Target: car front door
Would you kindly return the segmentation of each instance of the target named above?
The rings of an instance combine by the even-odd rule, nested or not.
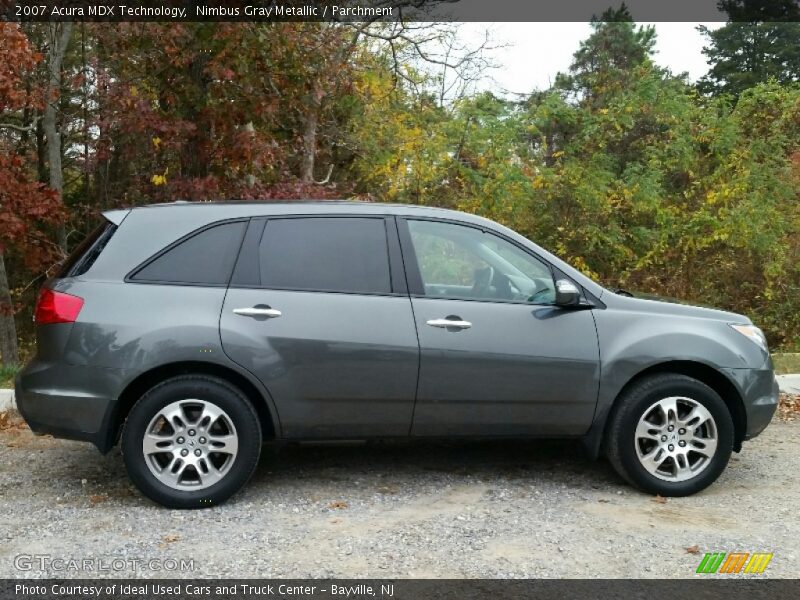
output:
[[[555,286],[551,267],[528,250],[495,233],[464,223],[410,219],[397,220],[421,351],[419,381],[412,436],[467,435],[565,435],[585,433],[593,419],[599,380],[599,348],[592,311],[586,308],[564,308],[555,305]]]
[[[407,436],[410,429],[417,382],[419,351],[412,311],[405,282],[394,220],[377,217],[308,216],[252,220],[224,303],[220,324],[223,347],[227,355],[260,378],[271,395],[280,420],[284,438],[334,438]]]

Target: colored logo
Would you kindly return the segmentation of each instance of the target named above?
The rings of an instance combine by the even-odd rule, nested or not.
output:
[[[698,573],[711,574],[715,573],[722,574],[729,574],[748,573],[759,574],[764,572],[773,557],[773,553],[748,553],[744,552],[732,553],[727,554],[723,552],[716,553],[706,553],[696,571]]]

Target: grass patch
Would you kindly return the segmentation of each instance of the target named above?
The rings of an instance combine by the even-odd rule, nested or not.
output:
[[[14,384],[14,379],[19,370],[19,367],[13,366],[0,366],[0,388],[13,388]]]
[[[800,373],[800,353],[777,353],[772,355],[776,374],[795,374]]]

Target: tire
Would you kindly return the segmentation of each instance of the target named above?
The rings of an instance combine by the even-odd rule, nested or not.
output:
[[[222,503],[239,491],[251,477],[258,463],[262,442],[262,432],[256,411],[242,392],[224,380],[204,375],[186,375],[172,378],[153,387],[138,400],[129,413],[123,429],[121,447],[125,465],[130,479],[143,494],[155,502],[169,508],[184,509],[206,508]]]
[[[609,418],[606,440],[606,454],[616,471],[631,484],[646,492],[667,497],[687,496],[699,492],[713,483],[726,467],[733,449],[734,429],[730,411],[719,395],[711,388],[698,380],[680,374],[666,373],[647,377],[635,383],[620,396]],[[674,399],[675,417],[670,421],[666,415],[672,412]]]

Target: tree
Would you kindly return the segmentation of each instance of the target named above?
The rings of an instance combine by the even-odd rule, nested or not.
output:
[[[94,166],[114,201],[128,204],[156,200],[241,198],[246,199],[339,195],[331,185],[318,186],[313,163],[331,146],[331,132],[327,130],[337,98],[346,93],[350,84],[348,57],[337,58],[345,41],[342,28],[313,24],[233,23],[193,23],[176,25],[154,24],[93,28],[97,39],[96,93],[98,138],[95,143]]]
[[[774,79],[743,91],[734,103],[729,96],[709,96],[653,63],[654,30],[634,25],[625,6],[601,14],[555,87],[513,101],[488,92],[474,93],[474,83],[488,65],[481,49],[460,47],[451,24],[407,23],[136,23],[76,25],[62,59],[59,82],[50,82],[51,24],[5,25],[0,43],[0,219],[4,282],[0,272],[0,298],[6,314],[32,300],[32,281],[46,254],[56,248],[52,214],[68,224],[70,243],[91,227],[88,216],[102,209],[178,199],[345,197],[430,204],[477,212],[511,226],[607,284],[703,302],[746,313],[766,330],[771,342],[789,347],[800,344],[800,201],[800,87]],[[65,212],[58,212],[58,198],[36,182],[48,184],[48,142],[42,122],[50,88],[59,98],[52,106],[60,141]],[[732,17],[757,22],[777,20],[766,3],[728,2]],[[26,319],[16,320],[23,338],[30,335]]]
[[[699,89],[704,93],[719,95],[724,93],[738,97],[743,91],[773,79],[782,84],[800,81],[800,5],[794,0],[722,0],[718,5],[729,14],[729,21],[726,25],[713,31],[704,26],[698,28],[707,38],[709,43],[703,50],[711,69],[698,83]]]
[[[592,33],[587,40],[583,41],[575,55],[568,75],[558,74],[556,87],[564,89],[576,95],[583,104],[594,107],[602,106],[609,97],[628,87],[635,78],[635,68],[650,60],[655,43],[655,29],[651,26],[637,28],[627,7],[623,2],[618,9],[608,8],[599,18],[593,17],[591,23]]]
[[[9,137],[4,133],[10,130],[15,135],[24,134],[29,127],[24,127],[8,122],[1,122],[0,127],[0,365],[16,365],[19,359],[18,352],[13,299],[11,293],[5,258],[9,250],[20,252],[29,266],[36,267],[49,256],[51,249],[44,235],[37,231],[37,226],[55,221],[59,216],[58,203],[55,195],[41,184],[30,179],[25,156],[14,153]],[[0,122],[31,105],[32,100],[23,82],[26,72],[32,70],[41,57],[34,52],[25,36],[16,24],[0,23]]]
[[[587,85],[573,103],[560,89],[531,100],[524,113],[533,150],[530,156],[535,202],[529,203],[534,213],[524,222],[527,234],[605,283],[715,305],[749,315],[764,328],[773,344],[795,345],[800,328],[795,301],[798,294],[798,235],[800,228],[797,188],[800,160],[800,89],[771,82],[745,91],[734,106],[725,98],[700,97],[691,86],[644,59],[616,78],[611,67],[606,78],[599,71],[587,71],[577,60],[570,74]]]
[[[50,188],[56,193],[59,201],[63,201],[62,142],[57,116],[62,84],[62,64],[70,39],[73,26],[72,22],[67,21],[59,23],[51,23],[48,27],[48,47],[47,58],[48,80],[42,124],[47,141],[49,177]],[[58,227],[58,242],[62,252],[67,253],[66,227],[61,223]]]

